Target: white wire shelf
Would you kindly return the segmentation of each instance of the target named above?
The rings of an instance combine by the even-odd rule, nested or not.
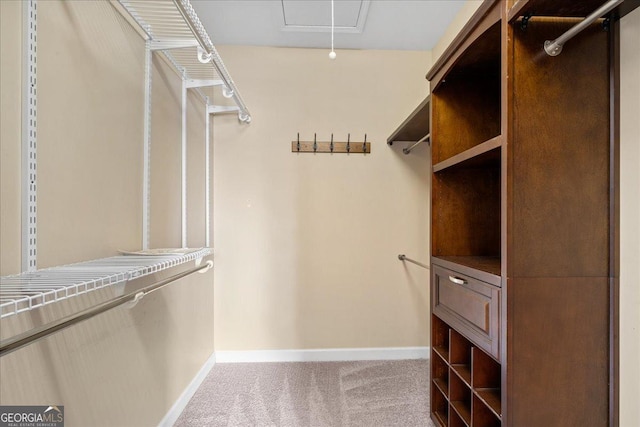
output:
[[[212,254],[212,248],[202,248],[191,251],[179,250],[184,253],[167,253],[157,254],[152,252],[148,255],[134,254],[117,256],[45,269],[14,275],[0,277],[0,318],[6,317],[102,288],[122,283],[192,261],[198,262],[204,257]]]
[[[180,73],[187,79],[198,80],[218,81],[217,85],[223,85],[223,94],[234,101],[235,109],[212,109],[216,111],[233,112],[237,111],[240,120],[246,122],[251,120],[250,114],[238,90],[208,34],[197,15],[189,0],[117,0],[147,35],[154,50],[161,52],[176,69]],[[202,62],[199,58],[199,50],[201,59],[211,59],[207,62]]]

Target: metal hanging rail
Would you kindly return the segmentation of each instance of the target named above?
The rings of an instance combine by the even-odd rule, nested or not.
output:
[[[136,292],[121,296],[72,315],[63,318],[56,321],[31,330],[24,333],[0,342],[0,357],[10,353],[57,332],[98,315],[129,302],[137,303],[143,297],[179,279],[197,272],[204,272],[210,269],[213,265],[213,261],[207,261],[206,263],[199,266],[167,278],[145,287]]]
[[[403,254],[399,254],[401,255],[398,255],[398,259],[402,261],[406,261],[417,265],[421,267],[426,269],[430,269],[431,268],[427,265],[414,260],[407,257]]]
[[[550,56],[556,56],[560,54],[565,43],[583,30],[592,23],[622,3],[625,0],[610,0],[588,16],[582,21],[571,28],[555,40],[547,40],[544,44],[544,51]]]
[[[150,39],[152,50],[161,52],[180,74],[184,73],[189,88],[194,88],[199,91],[203,88],[214,86],[222,86],[223,97],[234,100],[235,106],[210,106],[210,113],[224,113],[237,112],[240,120],[247,123],[251,121],[251,116],[235,84],[205,29],[194,10],[189,0],[117,0]],[[200,92],[204,99],[207,96]]]
[[[407,155],[416,147],[422,143],[426,141],[430,141],[430,133],[425,136],[410,146],[405,148],[402,150],[405,155]]]

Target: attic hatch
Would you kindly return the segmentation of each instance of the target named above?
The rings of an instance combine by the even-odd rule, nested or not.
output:
[[[282,30],[296,32],[331,32],[331,2],[328,0],[308,0],[304,1],[294,0],[281,0],[282,6]],[[335,33],[362,33],[366,20],[370,3],[370,0],[341,0],[335,2]]]

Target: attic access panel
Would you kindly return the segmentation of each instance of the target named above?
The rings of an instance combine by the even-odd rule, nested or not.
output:
[[[331,30],[331,0],[310,0],[306,1],[292,0],[281,0],[282,6],[283,31],[315,32],[326,32]],[[366,20],[370,3],[370,0],[341,0],[334,2],[335,28],[335,33],[362,33]]]

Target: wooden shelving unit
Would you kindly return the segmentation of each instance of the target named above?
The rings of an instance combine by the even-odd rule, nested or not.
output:
[[[432,202],[431,219],[432,419],[441,426],[518,426],[616,425],[616,347],[611,319],[615,319],[615,270],[615,249],[616,140],[617,65],[614,53],[619,30],[616,19],[639,6],[640,1],[625,2],[605,17],[596,19],[571,38],[557,57],[545,53],[544,42],[553,41],[604,4],[605,0],[570,1],[566,0],[485,0],[426,76],[431,82],[431,115]],[[610,18],[609,30],[603,30],[604,18]]]

